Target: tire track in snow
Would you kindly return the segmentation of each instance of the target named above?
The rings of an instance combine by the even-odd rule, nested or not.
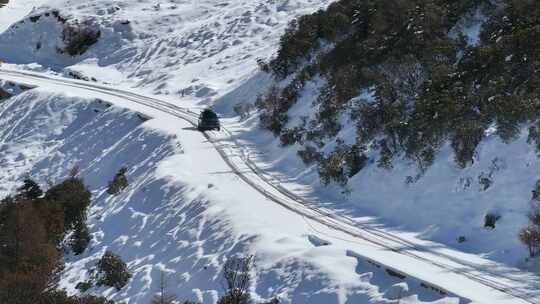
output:
[[[450,255],[441,253],[403,238],[395,234],[388,232],[359,223],[348,217],[336,215],[322,209],[313,206],[308,201],[284,188],[269,177],[241,150],[240,162],[249,169],[249,173],[244,172],[233,159],[232,155],[221,142],[227,139],[217,137],[215,132],[204,132],[204,136],[215,148],[222,158],[237,176],[268,199],[301,216],[335,230],[346,234],[356,239],[360,239],[395,253],[409,257],[464,277],[527,303],[540,304],[537,294],[512,285],[491,279],[484,274],[497,275],[487,271],[476,269],[469,262]],[[187,108],[180,107],[161,100],[122,90],[91,83],[66,79],[61,79],[39,74],[0,69],[0,73],[14,78],[21,82],[32,80],[44,81],[58,85],[88,90],[124,99],[174,116],[197,126],[198,115]],[[408,274],[407,275],[448,294],[460,294],[451,292],[445,288]],[[456,266],[420,255],[427,254],[451,261]],[[287,199],[285,199],[265,189],[265,185],[276,191]],[[252,174],[260,180],[264,185],[255,181],[253,177],[247,175]],[[231,132],[224,128],[224,132],[232,139]],[[517,280],[507,279],[520,284]]]

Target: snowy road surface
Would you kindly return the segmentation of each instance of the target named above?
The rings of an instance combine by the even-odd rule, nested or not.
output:
[[[333,214],[330,210],[324,210],[313,207],[300,197],[279,186],[279,183],[258,169],[242,149],[231,140],[232,136],[227,130],[223,132],[212,132],[205,134],[207,149],[215,148],[212,157],[221,159],[221,166],[225,165],[247,185],[261,194],[257,203],[276,203],[293,213],[314,232],[310,239],[313,244],[339,246],[347,249],[347,255],[372,262],[398,276],[402,275],[422,282],[424,286],[442,294],[455,295],[475,303],[540,303],[540,280],[534,275],[487,260],[476,255],[468,254],[446,248],[442,245],[417,239],[356,222],[351,219]],[[16,82],[30,86],[37,86],[43,89],[62,92],[71,95],[103,99],[116,105],[134,110],[157,119],[164,118],[170,121],[171,117],[177,118],[175,128],[179,128],[202,138],[202,134],[192,131],[198,115],[190,110],[159,99],[143,96],[129,91],[112,88],[92,83],[67,79],[41,74],[4,69],[0,69],[0,79]],[[201,165],[212,165],[215,163],[201,161]]]

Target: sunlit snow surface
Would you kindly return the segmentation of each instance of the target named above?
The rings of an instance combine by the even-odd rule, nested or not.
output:
[[[85,100],[35,90],[18,95],[0,106],[0,162],[4,170],[0,171],[1,191],[4,195],[14,190],[26,173],[38,179],[41,184],[60,181],[75,164],[79,165],[85,181],[92,191],[94,200],[89,213],[89,222],[93,238],[90,248],[80,257],[69,256],[62,286],[73,292],[75,284],[86,279],[87,272],[107,248],[119,253],[135,275],[129,285],[118,293],[113,289],[94,291],[133,303],[146,303],[158,288],[160,271],[167,272],[172,291],[181,298],[213,303],[221,292],[220,268],[226,258],[238,254],[252,253],[257,255],[256,276],[253,292],[255,297],[267,298],[278,296],[286,303],[389,303],[400,293],[406,304],[441,299],[439,294],[421,287],[418,281],[409,279],[403,281],[389,275],[352,251],[348,252],[341,246],[328,246],[333,242],[316,235],[317,230],[300,217],[264,200],[229,171],[227,166],[220,164],[209,144],[185,122],[167,122],[179,128],[177,132],[163,133],[160,121],[152,120],[144,122],[140,115],[93,100]],[[112,197],[105,192],[107,183],[121,166],[127,166],[130,186],[120,196]],[[458,303],[457,299],[445,298],[436,303]]]
[[[274,53],[280,37],[289,21],[296,16],[312,12],[329,4],[331,0],[264,0],[248,1],[244,0],[222,1],[209,0],[133,1],[118,1],[96,0],[84,1],[62,0],[35,0],[47,6],[38,6],[32,11],[31,16],[41,15],[52,9],[59,9],[62,15],[70,19],[93,19],[99,23],[102,35],[99,43],[82,57],[74,59],[57,53],[57,46],[61,44],[61,27],[52,15],[42,17],[34,23],[28,20],[21,24],[16,24],[0,36],[0,54],[7,61],[17,63],[38,63],[47,68],[61,69],[66,67],[114,84],[121,83],[143,87],[156,94],[169,94],[191,96],[196,100],[204,100],[221,94],[235,87],[255,70],[257,57],[265,59]],[[25,37],[24,41],[20,40],[21,35]],[[42,47],[37,49],[38,42]]]
[[[23,94],[0,106],[0,190],[4,194],[14,190],[26,173],[36,177],[43,185],[60,180],[75,163],[81,166],[82,174],[94,193],[95,202],[90,212],[90,222],[94,240],[90,250],[81,257],[69,257],[62,285],[72,292],[78,282],[85,279],[86,271],[107,248],[120,253],[135,275],[129,286],[120,292],[98,290],[118,300],[127,300],[131,303],[146,303],[158,287],[160,269],[170,273],[170,286],[179,297],[213,303],[222,290],[219,271],[224,259],[236,253],[253,253],[257,255],[257,276],[253,289],[254,297],[278,296],[286,303],[394,303],[401,289],[402,303],[430,302],[455,303],[459,300],[422,288],[417,280],[401,281],[366,261],[361,254],[377,252],[369,248],[353,251],[350,243],[318,233],[325,227],[313,227],[301,217],[290,213],[268,201],[241,182],[216,155],[211,146],[187,123],[158,115],[159,119],[144,122],[135,113],[98,103],[88,93],[74,91],[62,96],[60,87]],[[132,87],[184,106],[199,107],[213,103],[251,156],[284,184],[322,205],[334,208],[368,223],[383,224],[414,231],[420,236],[476,253],[489,253],[498,260],[513,263],[525,254],[514,233],[524,223],[528,197],[534,180],[534,154],[527,150],[523,137],[509,148],[496,140],[489,140],[479,152],[480,160],[470,170],[460,171],[453,165],[451,155],[445,151],[437,164],[416,184],[407,187],[402,180],[416,171],[406,163],[399,161],[394,172],[385,172],[372,167],[352,180],[352,194],[348,199],[341,196],[340,189],[325,189],[320,186],[314,168],[304,168],[296,156],[297,147],[283,149],[268,133],[258,129],[256,115],[243,122],[232,116],[232,107],[239,102],[251,102],[270,83],[268,75],[256,74],[256,58],[269,58],[274,53],[285,26],[294,16],[315,11],[331,2],[326,0],[182,1],[111,1],[38,0],[17,6],[14,1],[0,11],[0,28],[4,29],[29,12],[35,16],[58,9],[68,18],[91,19],[100,24],[103,39],[82,57],[71,58],[56,52],[61,43],[62,26],[50,16],[33,22],[16,23],[0,35],[0,60],[16,63],[22,68],[67,75],[72,71],[118,87]],[[497,186],[515,178],[502,166],[495,174],[494,190],[480,192],[474,183],[481,172],[490,170],[493,159],[503,153],[503,164],[517,163],[527,172],[519,175],[524,181],[512,183],[511,193]],[[121,165],[129,168],[130,188],[120,196],[112,198],[103,192],[107,183]],[[317,96],[320,82],[309,85],[294,110],[295,115],[312,115],[311,100]],[[505,214],[496,231],[487,231],[481,227],[483,216],[492,210]],[[349,126],[339,135],[353,141],[354,126],[343,116],[341,122]],[[456,244],[456,238],[463,233],[471,241],[463,245]],[[132,109],[136,108],[117,99],[116,104]],[[9,7],[11,19],[1,19]],[[472,186],[464,187],[471,178]]]

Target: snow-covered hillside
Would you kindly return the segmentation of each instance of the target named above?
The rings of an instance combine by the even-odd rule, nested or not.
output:
[[[515,266],[522,266],[526,252],[515,235],[525,223],[531,193],[540,163],[526,142],[526,133],[508,146],[492,135],[481,144],[472,166],[464,170],[457,168],[447,146],[434,163],[416,183],[405,183],[418,172],[406,161],[396,162],[393,171],[385,171],[371,163],[349,182],[350,194],[344,196],[340,187],[322,187],[315,167],[305,167],[297,156],[298,146],[285,148],[268,132],[260,129],[257,113],[242,120],[232,111],[236,104],[250,104],[272,84],[272,77],[258,71],[256,58],[269,58],[275,51],[286,24],[294,17],[326,7],[331,0],[229,0],[112,1],[38,0],[20,6],[16,0],[0,10],[0,46],[0,59],[14,69],[27,69],[126,88],[157,95],[172,103],[192,108],[213,105],[239,144],[249,151],[249,157],[282,185],[302,195],[315,205],[352,217],[367,225],[389,227],[410,237],[427,239]],[[338,240],[330,247],[332,236],[325,238],[302,218],[268,202],[240,181],[221,160],[209,152],[212,148],[188,123],[161,116],[149,121],[133,112],[139,109],[118,97],[116,102],[133,111],[107,107],[106,103],[81,99],[88,92],[71,92],[67,95],[49,93],[43,88],[24,93],[0,104],[0,160],[3,170],[0,174],[0,194],[4,195],[14,190],[26,174],[37,177],[42,184],[63,178],[74,164],[80,164],[84,178],[95,194],[89,221],[94,238],[90,250],[81,257],[69,257],[62,285],[73,293],[76,284],[85,278],[84,268],[93,264],[107,248],[120,253],[135,275],[129,287],[117,293],[112,290],[91,290],[131,303],[146,303],[158,287],[160,270],[170,274],[175,291],[180,298],[214,303],[220,291],[220,267],[225,259],[236,254],[254,253],[257,258],[257,277],[253,289],[254,297],[263,300],[277,295],[286,303],[393,303],[398,293],[403,297],[400,303],[459,303],[459,299],[423,288],[417,280],[407,278],[405,282],[366,261],[363,252],[349,251],[349,246]],[[87,27],[100,31],[99,40],[80,56],[66,55],[64,33],[67,25]],[[293,127],[300,116],[315,114],[311,102],[319,95],[320,79],[307,85],[295,107],[288,113],[294,117],[289,126]],[[112,198],[105,193],[106,184],[121,166],[129,167],[130,189],[120,196]],[[340,122],[346,127],[338,136],[347,141],[355,140],[354,126],[344,114]],[[494,230],[484,228],[484,217],[487,213],[501,216]],[[488,177],[492,184],[485,190],[482,177]],[[27,17],[7,27],[28,12]],[[1,19],[8,11],[12,19]],[[370,99],[369,91],[361,96]]]
[[[0,14],[0,32],[2,32],[15,22],[19,21],[29,13],[34,7],[43,3],[43,0],[36,0],[14,1],[5,1],[0,1],[1,5]],[[4,2],[7,2],[4,7]]]
[[[442,137],[440,150],[436,147],[432,164],[422,168],[413,157],[407,157],[405,152],[397,152],[391,169],[378,165],[381,158],[379,141],[386,137],[379,132],[365,144],[365,134],[360,134],[360,126],[369,131],[370,123],[362,124],[366,117],[360,116],[361,104],[384,104],[384,88],[376,92],[370,87],[363,88],[357,96],[349,100],[326,100],[320,96],[339,96],[339,92],[328,93],[328,85],[333,77],[347,79],[347,71],[339,70],[343,61],[322,55],[318,59],[331,66],[334,61],[338,63],[335,71],[328,67],[324,76],[315,63],[311,68],[320,72],[306,73],[302,64],[283,80],[260,73],[229,94],[217,101],[216,108],[222,113],[231,117],[230,124],[241,145],[251,148],[252,161],[265,164],[264,169],[289,188],[296,188],[319,206],[329,207],[353,217],[371,216],[374,223],[414,232],[419,238],[430,239],[464,251],[482,255],[498,261],[530,269],[536,269],[535,262],[527,259],[527,249],[518,238],[519,231],[527,225],[533,191],[539,177],[540,160],[530,129],[536,118],[511,125],[518,132],[508,137],[501,136],[505,129],[501,118],[490,119],[477,145],[472,149],[470,162],[462,168],[456,161],[456,145],[451,136]],[[297,153],[311,146],[324,157],[330,155],[338,145],[353,145],[359,142],[365,148],[366,164],[358,174],[354,174],[345,188],[332,183],[323,186],[317,163],[306,166]],[[280,99],[270,106],[279,109],[281,104],[292,103],[291,107],[280,113],[287,117],[279,138],[268,132],[261,132],[259,115],[255,113],[242,120],[232,110],[240,102],[252,105],[270,83],[287,88]],[[463,35],[468,46],[477,46],[480,42],[479,36],[487,18],[479,7],[465,14],[449,33],[451,37]],[[332,112],[332,102],[336,103],[336,117],[338,132],[329,136],[317,136],[325,122],[321,117]],[[291,146],[285,147],[284,135],[295,130],[300,139]],[[438,109],[431,116],[435,119],[424,124],[437,128],[437,118],[443,110]],[[363,68],[360,59],[349,62],[352,71]],[[497,218],[496,228],[485,227],[487,217]],[[494,96],[487,95],[487,103],[502,105]],[[473,135],[466,134],[464,142],[473,142]],[[331,48],[321,46],[319,52],[324,55]],[[370,116],[376,121],[381,113],[373,111]],[[525,109],[527,105],[514,103],[511,107]],[[383,71],[385,64],[393,65],[389,59],[378,67]],[[309,79],[300,85],[295,77]],[[411,122],[398,118],[399,124],[407,125]],[[501,61],[511,64],[512,55]],[[355,26],[349,26],[350,36],[355,32]],[[401,102],[400,98],[392,96],[387,99]],[[487,32],[482,43],[489,43]],[[419,127],[418,134],[429,133]],[[489,116],[487,108],[480,112],[484,115]],[[517,52],[508,44],[505,49]],[[482,97],[474,96],[469,103]],[[396,78],[394,84],[405,80]],[[296,92],[291,83],[298,84]],[[504,110],[509,116],[513,110]],[[310,140],[310,132],[316,133]],[[493,87],[492,83],[483,87]],[[419,89],[414,94],[422,94]],[[334,117],[326,119],[333,122]]]
[[[445,146],[433,165],[417,181],[418,170],[415,164],[406,160],[396,162],[393,169],[387,170],[378,167],[376,162],[371,162],[357,175],[350,180],[346,189],[336,185],[325,186],[321,183],[316,164],[306,167],[296,152],[302,149],[301,145],[282,147],[280,140],[268,132],[263,132],[258,128],[259,120],[256,114],[242,121],[231,111],[238,94],[244,96],[247,103],[255,101],[256,94],[249,95],[252,82],[245,86],[222,99],[225,103],[216,105],[222,112],[230,115],[230,128],[237,136],[239,144],[249,148],[250,157],[278,181],[287,187],[302,193],[312,202],[317,202],[318,206],[335,209],[354,218],[367,216],[376,224],[415,232],[418,237],[443,243],[460,250],[483,255],[495,260],[524,267],[527,250],[517,237],[519,230],[527,224],[527,214],[530,210],[531,194],[539,177],[540,161],[534,148],[527,141],[528,134],[525,127],[516,140],[509,144],[505,143],[492,132],[476,151],[474,164],[463,170],[456,165],[449,143]],[[310,84],[302,94],[300,101],[291,111],[290,117],[315,115],[311,105],[318,93],[317,84]],[[336,137],[347,142],[355,141],[355,127],[344,113],[342,121],[344,128]],[[487,214],[501,216],[494,229],[484,227]],[[332,140],[325,147],[325,151],[331,151],[337,144]],[[466,242],[460,243],[459,237],[465,237]],[[298,120],[293,120],[290,125],[294,127]],[[266,79],[261,74],[258,79]]]
[[[266,58],[273,54],[280,36],[288,22],[296,16],[312,12],[329,4],[331,0],[300,0],[244,1],[238,0],[217,2],[212,0],[124,1],[93,0],[89,1],[35,0],[44,4],[31,11],[30,16],[12,26],[0,36],[0,54],[4,61],[15,63],[38,63],[44,68],[59,70],[65,67],[102,81],[146,88],[156,94],[171,94],[176,98],[192,96],[198,101],[221,95],[239,84],[255,71],[257,58]],[[101,30],[101,37],[96,45],[83,55],[75,58],[56,52],[62,45],[63,30],[67,23],[90,22]],[[58,10],[66,24],[51,12]]]
[[[442,298],[439,293],[420,286],[418,281],[397,279],[353,252],[346,253],[311,233],[305,221],[278,206],[253,200],[257,195],[246,189],[243,183],[219,166],[200,163],[209,144],[200,140],[200,135],[181,123],[170,121],[167,128],[179,128],[177,133],[164,131],[163,120],[149,120],[137,113],[113,107],[99,100],[86,100],[44,91],[31,90],[10,99],[0,106],[0,161],[4,169],[0,175],[2,195],[12,192],[27,173],[44,185],[63,179],[76,163],[80,166],[81,174],[93,193],[93,203],[90,210],[89,221],[93,238],[89,250],[80,257],[67,257],[67,266],[61,286],[74,293],[76,283],[83,281],[104,251],[110,249],[120,254],[127,262],[134,276],[129,285],[118,293],[113,289],[92,291],[132,303],[146,303],[158,289],[160,271],[167,273],[172,291],[181,298],[213,303],[221,292],[220,273],[224,260],[236,254],[254,253],[257,258],[254,295],[262,299],[277,296],[285,303],[353,303],[367,301],[371,303],[387,303],[400,294],[403,303],[418,303],[440,299],[437,303],[459,303],[457,298]],[[129,189],[114,198],[106,193],[107,184],[119,167],[128,166]],[[243,191],[241,198],[236,194]]]

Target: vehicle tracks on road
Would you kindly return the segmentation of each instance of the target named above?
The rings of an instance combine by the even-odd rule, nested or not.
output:
[[[222,128],[228,138],[219,138],[216,132],[203,132],[204,136],[214,147],[226,164],[230,167],[232,171],[251,187],[273,202],[307,219],[348,235],[356,239],[362,240],[378,246],[383,249],[415,259],[452,273],[463,276],[471,280],[515,298],[531,304],[540,304],[539,295],[512,285],[491,279],[485,276],[486,271],[477,269],[467,261],[458,259],[454,256],[435,251],[423,245],[412,242],[397,235],[356,221],[349,217],[335,214],[315,206],[304,198],[293,193],[284,187],[276,180],[270,177],[252,161],[248,154],[235,142],[231,132],[226,128]],[[176,117],[188,122],[196,128],[197,124],[198,114],[187,108],[177,106],[165,101],[123,90],[112,88],[97,84],[46,76],[33,73],[14,71],[0,69],[0,79],[2,74],[14,77],[24,84],[31,84],[24,81],[33,79],[59,85],[88,90],[124,99]],[[444,293],[460,295],[443,287],[403,272],[407,275]],[[240,156],[236,158],[241,160],[243,166],[249,169],[246,174],[234,159],[223,142],[227,142],[232,145],[231,151],[236,149]],[[460,266],[459,268],[426,256],[427,255],[448,260]],[[265,184],[263,185],[248,175],[255,176]],[[266,186],[270,187],[270,192]]]

